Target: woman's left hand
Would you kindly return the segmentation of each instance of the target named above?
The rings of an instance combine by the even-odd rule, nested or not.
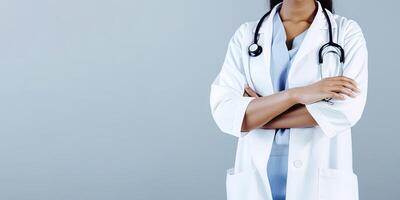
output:
[[[252,89],[247,85],[245,87],[245,91],[243,95],[243,96],[250,97],[255,97],[257,98],[262,96],[258,94]]]

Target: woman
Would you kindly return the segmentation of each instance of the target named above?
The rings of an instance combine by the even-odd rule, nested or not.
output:
[[[237,30],[231,39],[223,66],[211,86],[210,103],[213,117],[221,131],[232,135],[238,138],[235,166],[227,171],[226,187],[228,200],[358,200],[358,177],[353,171],[352,162],[351,129],[360,119],[366,103],[368,71],[368,56],[366,44],[361,28],[355,21],[332,13],[332,2],[328,0],[315,1],[311,0],[270,0],[271,11],[259,30],[258,41],[263,50],[260,56],[250,57],[248,47],[252,44],[258,21],[244,23]],[[335,59],[325,59],[321,69],[327,70],[328,77],[320,77],[318,54],[320,47],[330,41],[330,37],[344,49],[346,59],[343,65],[343,75],[337,76],[333,72],[338,63]],[[331,28],[332,36],[328,33]],[[326,99],[331,99],[329,103]]]

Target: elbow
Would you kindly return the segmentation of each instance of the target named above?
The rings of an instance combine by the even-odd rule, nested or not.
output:
[[[223,133],[239,138],[248,134],[252,129],[251,127],[246,126],[246,124],[245,122],[241,123],[241,125],[240,127],[230,119],[228,119],[224,117],[226,115],[219,115],[218,113],[214,113],[213,116],[213,118],[219,130]]]
[[[250,124],[252,123],[248,120],[246,112],[245,113],[243,117],[243,121],[242,119],[240,131],[243,132],[248,132],[253,131],[251,130],[258,128],[253,125]]]
[[[212,116],[218,127],[222,132],[238,137],[242,136],[246,131],[242,131],[248,129],[245,125],[243,128],[243,120],[246,110],[247,106],[254,97],[241,97],[237,98],[226,98],[215,100],[210,101]]]
[[[352,116],[348,117],[348,119],[350,127],[353,127],[354,126],[360,121],[363,111],[361,111]]]
[[[364,110],[366,102],[365,100],[358,105],[360,105],[358,109],[357,109],[353,112],[349,112],[346,116],[348,122],[350,126],[351,127],[355,126],[360,120],[362,117]]]
[[[221,132],[232,136],[239,137],[240,137],[241,133],[241,132],[234,131],[231,127],[224,125],[226,124],[216,122],[218,128]]]
[[[246,120],[246,113],[245,111],[243,118],[242,123],[241,121],[240,131],[243,132],[249,132],[250,130],[250,129]]]
[[[227,134],[235,136],[239,136],[240,133],[235,133],[234,128],[233,130],[233,125],[231,120],[225,117],[225,115],[224,115],[218,111],[218,109],[212,112],[212,114],[213,118],[215,122],[215,123],[220,131]]]

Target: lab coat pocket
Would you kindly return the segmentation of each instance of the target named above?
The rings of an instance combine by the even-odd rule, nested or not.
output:
[[[260,193],[258,190],[257,183],[257,175],[256,170],[253,169],[234,173],[234,168],[232,168],[227,170],[226,180],[226,184],[227,200],[261,200]]]
[[[318,200],[358,200],[358,180],[357,175],[350,171],[346,171],[342,170],[326,168],[319,168],[319,173],[318,177],[319,181],[318,186]]]

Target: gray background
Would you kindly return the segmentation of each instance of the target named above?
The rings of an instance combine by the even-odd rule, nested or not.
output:
[[[211,118],[209,103],[210,84],[220,70],[229,40],[236,28],[245,21],[256,20],[265,12],[267,5],[263,0],[244,1],[232,0],[171,0],[167,1],[97,0],[35,0],[0,0],[0,200],[93,200],[128,199],[142,200],[163,199],[202,200],[207,199],[220,200],[225,198],[225,170],[233,165],[236,142],[235,138],[221,133]],[[396,129],[399,122],[398,91],[399,69],[394,59],[398,56],[399,41],[397,37],[400,2],[394,0],[382,2],[360,0],[335,0],[336,11],[359,22],[365,33],[370,53],[368,103],[362,119],[353,129],[354,159],[355,170],[359,177],[361,200],[398,199],[399,191],[399,135]]]

